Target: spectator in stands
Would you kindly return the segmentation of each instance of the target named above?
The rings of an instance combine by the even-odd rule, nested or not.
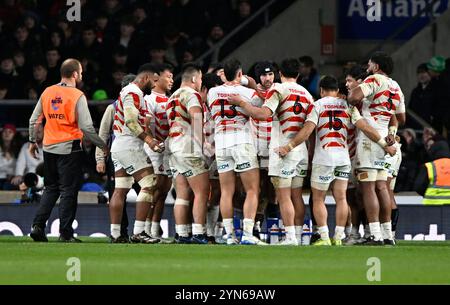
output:
[[[244,27],[233,39],[234,45],[239,45],[243,43],[247,39],[257,32],[257,31],[261,29],[263,25],[260,18],[256,18]],[[250,1],[246,0],[240,0],[238,4],[237,10],[233,19],[233,27],[237,27],[249,18],[253,13],[252,9],[252,5]],[[230,30],[232,29],[227,29]]]
[[[430,85],[430,89],[433,95],[433,104],[432,111],[433,120],[432,124],[438,133],[443,134],[443,128],[445,124],[446,116],[446,112],[450,111],[450,106],[448,102],[444,99],[445,92],[449,88],[445,88],[440,75],[445,69],[445,59],[441,56],[435,56],[430,59],[427,65],[428,70],[431,77]]]
[[[23,15],[23,23],[26,27],[28,31],[29,35],[33,42],[34,41],[39,43],[43,40],[41,39],[47,36],[46,35],[47,30],[40,22],[40,17],[35,12],[31,11],[26,11]]]
[[[36,128],[36,143],[38,144],[39,150],[37,154],[36,153],[37,159],[33,157],[28,150],[29,144],[28,142],[23,145],[18,156],[15,168],[15,176],[11,181],[13,185],[19,186],[22,182],[23,176],[27,173],[35,173],[37,166],[43,162],[43,152],[42,148],[43,144],[43,124],[38,124]]]
[[[173,25],[166,25],[163,35],[163,41],[165,45],[166,52],[165,57],[170,64],[175,67],[179,66],[180,62],[181,62],[184,51],[190,47],[187,37],[186,33],[181,33],[178,28]]]
[[[401,191],[413,191],[414,180],[418,170],[419,162],[419,156],[418,152],[421,146],[416,139],[416,132],[412,129],[408,128],[402,131],[401,136],[404,142],[402,142],[402,161],[397,180],[397,184],[396,190]]]
[[[206,40],[204,48],[202,53],[207,51],[210,47],[211,48],[222,39],[225,35],[224,29],[223,29],[222,25],[218,24],[213,24],[210,28],[208,36]],[[222,47],[217,49],[206,59],[205,60],[205,66],[208,66],[220,62],[224,56],[227,50],[224,50],[225,46]]]
[[[0,138],[0,190],[11,190],[15,188],[11,183],[11,179],[13,178],[15,169],[16,162],[21,143],[18,138],[15,125],[11,124],[5,124],[3,127]]]
[[[3,80],[0,79],[0,101],[4,99],[9,99],[11,96],[9,92],[9,88],[10,86],[7,81]]]
[[[101,11],[105,13],[108,17],[109,20],[113,23],[118,24],[120,20],[123,7],[122,6],[121,1],[117,0],[103,0],[103,5]]]
[[[33,64],[33,79],[26,87],[28,98],[32,99],[37,100],[37,97],[40,96],[47,86],[51,85],[50,84],[47,79],[47,75],[48,73],[47,68],[45,63],[41,62],[36,62],[38,63]],[[35,97],[34,93],[30,93],[30,92],[34,92],[38,95],[36,96]]]
[[[14,61],[15,69],[18,75],[19,83],[25,83],[27,79],[28,75],[31,75],[31,68],[26,58],[25,59],[25,54],[20,50],[14,50],[13,53],[13,57]]]
[[[432,122],[432,111],[433,93],[430,86],[431,78],[430,74],[428,72],[427,64],[423,63],[417,67],[417,74],[418,84],[412,91],[410,99],[409,108],[413,111],[429,124],[433,123]]]
[[[106,39],[110,38],[106,36],[108,36],[109,20],[107,15],[103,13],[101,13],[96,16],[95,21],[96,37],[98,42],[100,43],[104,43]]]
[[[10,97],[19,97],[18,86],[19,75],[16,70],[14,60],[12,54],[6,53],[1,55],[0,64],[0,80],[2,80],[4,84],[8,85],[8,92]]]
[[[441,204],[450,204],[450,150],[448,144],[444,139],[435,138],[429,142],[431,144],[427,150],[429,154],[431,162],[421,166],[414,184],[414,190],[420,195],[424,196],[423,203],[432,205]]]
[[[95,32],[95,28],[91,25],[87,25],[82,29],[82,34],[81,45],[76,48],[77,58],[79,58],[83,55],[88,54],[91,59],[98,63],[102,63],[104,59],[103,54],[103,48],[101,44],[97,41]]]
[[[58,48],[54,47],[49,47],[46,51],[47,74],[47,79],[50,84],[54,84],[58,82],[60,77],[60,65],[61,55]]]
[[[166,51],[164,44],[161,42],[156,42],[150,46],[149,51],[150,63],[157,64],[162,64],[167,62],[165,57]]]
[[[62,41],[67,51],[71,51],[73,47],[74,48],[78,47],[79,38],[73,26],[65,17],[63,17],[59,18],[57,24],[58,28],[62,31],[64,35]],[[68,54],[64,54],[67,55],[71,55],[72,53]]]
[[[47,44],[48,48],[57,48],[59,51],[62,57],[65,57],[67,50],[66,52],[65,36],[63,31],[59,28],[52,28],[54,29],[50,30]]]
[[[29,36],[29,31],[27,27],[23,24],[19,24],[16,28],[14,32],[14,37],[13,48],[22,50],[27,58],[31,58],[32,59],[37,58],[39,50],[40,50],[39,46],[35,40],[33,40],[33,38]]]
[[[312,57],[308,56],[301,56],[299,59],[300,63],[299,76],[297,82],[308,90],[311,95],[316,99],[320,98],[320,94],[319,87],[320,76],[318,72],[314,67],[314,61]]]

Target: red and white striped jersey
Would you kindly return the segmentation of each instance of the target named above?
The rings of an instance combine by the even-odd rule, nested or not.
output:
[[[343,99],[335,97],[325,97],[315,102],[315,106],[307,120],[316,124],[316,140],[313,163],[316,164],[331,166],[341,166],[350,164],[348,141],[348,136],[349,126],[362,118],[356,108],[348,106],[347,101]]]
[[[132,133],[125,124],[124,109],[130,107],[135,108],[138,112],[138,122],[144,131],[145,129],[145,118],[148,113],[142,90],[134,83],[131,83],[123,88],[120,93],[116,106],[113,126],[113,130],[115,138],[111,148],[111,152],[116,152],[131,149],[135,149],[140,147],[145,143]]]
[[[194,140],[194,135],[191,124],[194,119],[200,119],[199,126],[203,126],[203,116],[196,118],[192,118],[189,113],[189,110],[193,107],[199,107],[203,110],[200,93],[189,87],[181,87],[172,94],[168,100],[166,110],[169,126],[168,143],[170,152],[174,153],[179,152],[190,154],[195,154],[202,153],[202,143],[197,143]]]
[[[241,85],[228,85],[224,84],[210,89],[208,93],[208,97],[207,99],[212,118],[214,121],[215,143],[216,149],[228,148],[238,144],[242,144],[246,143],[253,144],[253,139],[251,133],[251,128],[249,125],[249,117],[242,108],[229,104],[227,100],[228,97],[239,95],[244,100],[255,105],[261,105],[262,101],[255,90],[247,88]]]
[[[203,109],[203,119],[204,117],[203,124],[203,130],[205,138],[205,142],[212,144],[214,143],[214,124],[212,120],[212,116],[210,111],[206,103],[202,103]]]
[[[151,121],[151,125],[150,123],[152,133],[159,141],[163,141],[167,138],[169,131],[169,126],[167,118],[166,110],[168,98],[165,94],[158,93],[153,90],[151,94],[144,97],[147,104],[147,107]]]
[[[349,153],[350,160],[353,161],[354,157],[356,156],[357,138],[356,126],[351,123],[350,123],[348,127],[348,135],[347,142]]]
[[[251,118],[250,120],[252,128],[253,135],[255,139],[258,155],[262,156],[266,155],[269,148],[269,144],[270,144],[272,124],[273,118],[271,117],[266,120],[258,120]],[[260,91],[264,100],[267,96],[268,90],[264,91]]]
[[[286,82],[284,83],[275,83],[267,94],[266,99],[263,106],[268,108],[272,111],[274,119],[279,120],[279,127],[281,131],[282,137],[280,145],[284,145],[300,131],[303,126],[306,119],[310,114],[314,106],[314,100],[310,93],[302,86],[294,82]],[[278,125],[272,124],[272,130]]]
[[[404,96],[397,82],[384,75],[379,74],[375,74],[366,78],[363,83],[359,87],[361,88],[365,98],[362,103],[362,108],[361,115],[366,118],[370,125],[376,129],[382,137],[387,137],[389,122],[393,114],[405,113],[405,107]]]

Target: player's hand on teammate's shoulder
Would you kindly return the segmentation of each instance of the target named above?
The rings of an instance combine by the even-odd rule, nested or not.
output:
[[[239,106],[245,101],[238,95],[235,95],[228,97],[227,100],[229,104],[237,106]]]

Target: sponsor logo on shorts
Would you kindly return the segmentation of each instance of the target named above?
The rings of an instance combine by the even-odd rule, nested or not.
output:
[[[387,162],[384,163],[384,168],[389,170],[390,168],[391,170],[391,164]]]
[[[300,170],[300,176],[306,176],[307,174],[307,170]]]
[[[294,174],[295,170],[286,170],[282,169],[281,172],[282,175],[285,176],[289,176]]]
[[[193,175],[193,174],[192,170],[189,170],[181,174],[183,175],[183,176],[187,178],[188,177],[194,176]]]
[[[374,162],[374,166],[378,168],[384,168],[385,166],[385,161],[377,160],[375,161]]]
[[[219,166],[217,166],[218,171],[219,170],[222,170],[228,168],[229,168],[229,164],[223,164]]]
[[[330,181],[331,179],[332,181],[332,177],[330,176],[320,176],[318,177],[320,181],[326,183]]]
[[[250,168],[251,164],[250,166],[250,162],[244,162],[246,163],[238,164],[237,164],[236,168],[237,170],[241,170],[245,169]]]
[[[164,166],[161,164],[158,169],[159,172],[163,173],[164,171]]]
[[[342,178],[348,179],[350,177],[350,173],[347,172],[335,171],[334,175],[337,177]]]
[[[135,168],[133,167],[135,166],[131,165],[126,168],[125,169],[126,172],[128,173],[133,172]]]

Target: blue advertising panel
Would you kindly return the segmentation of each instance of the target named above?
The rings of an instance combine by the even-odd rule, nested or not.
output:
[[[345,40],[382,40],[387,38],[429,4],[434,0],[371,0],[369,3],[379,3],[381,10],[380,21],[369,21],[368,15],[373,16],[375,5],[369,5],[367,0],[338,0],[338,38]],[[429,14],[425,13],[412,23],[408,29],[403,32],[394,39],[401,40],[408,40],[417,33],[429,23],[430,19]],[[432,7],[433,16],[438,17],[449,8],[450,0],[439,0]]]

